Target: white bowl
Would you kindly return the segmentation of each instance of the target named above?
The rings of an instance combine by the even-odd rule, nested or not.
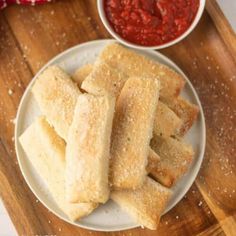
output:
[[[126,40],[116,33],[109,23],[104,10],[104,0],[97,0],[97,4],[99,15],[104,25],[110,34],[121,43],[129,47],[130,47],[138,49],[162,49],[173,45],[179,42],[189,35],[191,33],[198,23],[203,13],[205,5],[205,1],[207,0],[199,0],[200,2],[199,8],[194,20],[190,26],[185,32],[175,39],[171,41],[160,45],[154,46],[143,46],[130,42]]]

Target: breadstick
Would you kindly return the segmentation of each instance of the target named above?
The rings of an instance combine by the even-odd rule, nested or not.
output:
[[[178,96],[185,83],[185,82],[181,75],[176,72],[168,67],[149,58],[144,56],[117,43],[113,43],[106,46],[103,50],[99,56],[99,60],[103,61],[110,66],[117,69],[117,70],[122,72],[130,77],[138,77],[136,76],[145,77],[150,77],[158,79],[161,83],[160,96],[165,98],[174,97]]]
[[[32,88],[33,94],[41,110],[42,114],[46,116],[49,122],[55,129],[58,134],[66,141],[67,138],[69,127],[72,121],[73,115],[74,110],[76,103],[78,97],[81,93],[76,85],[71,79],[63,70],[56,66],[50,66],[43,72],[39,76],[36,80]]]
[[[192,147],[180,141],[170,137],[167,138],[154,136],[151,142],[151,146],[154,151],[160,156],[160,160],[156,167],[157,168],[152,168],[151,172],[151,176],[156,180],[165,186],[170,187],[175,184],[177,180],[181,178],[186,172],[191,164],[194,157],[194,153]]]
[[[195,105],[189,102],[183,98],[179,96],[178,98],[174,99],[164,99],[164,101],[176,114],[182,120],[182,124],[179,130],[176,134],[178,136],[182,136],[186,134],[188,130],[192,127],[193,124],[196,120],[199,112],[199,108]]]
[[[19,138],[21,144],[30,161],[38,174],[43,179],[59,208],[67,214],[70,219],[74,221],[80,219],[80,218],[89,214],[96,208],[97,204],[91,203],[85,203],[73,204],[66,202],[65,197],[65,182],[64,178],[65,172],[65,142],[58,136],[53,128],[49,125],[44,117],[40,117],[29,127],[26,130]]]
[[[116,110],[114,118],[112,135],[111,154],[111,166],[110,181],[113,187],[117,189],[135,188],[140,187],[143,183],[147,174],[145,169],[148,161],[149,145],[153,130],[153,125],[159,93],[159,82],[156,80],[148,78],[144,78],[132,77],[126,82],[117,100],[116,106]]]
[[[72,78],[77,84],[79,87],[80,89],[81,87],[81,85],[85,78],[92,72],[93,66],[92,64],[87,64],[77,69],[73,75]]]
[[[111,67],[105,63],[99,60],[98,59],[94,66],[92,72],[85,79],[82,84],[81,88],[89,93],[91,93],[97,95],[102,95],[108,93],[116,97],[118,96],[128,77],[123,73]]]
[[[165,208],[172,193],[171,191],[150,178],[148,176],[143,186],[138,189],[134,190],[121,190],[112,192],[111,199],[115,201],[118,205],[133,217],[139,224],[148,228],[152,230],[156,229],[160,220],[160,218]]]
[[[108,96],[96,96],[88,94],[83,94],[79,96],[75,110],[72,124],[69,131],[66,150],[66,194],[68,202],[97,202],[104,203],[108,200],[109,194],[108,177],[108,173],[110,150],[110,140],[114,110],[115,102],[115,98]]]

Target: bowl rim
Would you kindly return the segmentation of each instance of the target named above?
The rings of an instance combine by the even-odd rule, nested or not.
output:
[[[117,40],[122,44],[124,45],[132,48],[145,50],[146,49],[152,50],[163,49],[171,46],[178,43],[188,36],[195,28],[199,22],[203,13],[205,8],[206,0],[199,0],[199,7],[196,15],[194,20],[190,26],[185,32],[175,39],[169,42],[160,45],[154,46],[144,46],[133,43],[126,40],[114,31],[107,19],[103,5],[104,1],[105,0],[97,0],[97,5],[99,16],[103,24],[112,37],[113,37]]]

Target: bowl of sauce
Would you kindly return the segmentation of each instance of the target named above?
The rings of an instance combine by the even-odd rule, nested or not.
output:
[[[106,28],[112,36],[125,45],[131,47],[145,49],[160,49],[168,47],[179,42],[191,33],[201,18],[205,5],[205,0],[97,0],[99,14],[102,21]]]

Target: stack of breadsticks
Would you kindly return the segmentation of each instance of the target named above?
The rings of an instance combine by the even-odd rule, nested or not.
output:
[[[151,229],[156,229],[161,216],[172,193],[170,189],[176,182],[188,169],[193,159],[194,155],[192,148],[181,139],[190,128],[198,115],[198,108],[178,95],[184,85],[184,80],[180,75],[164,65],[136,53],[116,43],[105,47],[98,57],[94,65],[86,65],[76,71],[72,77],[56,66],[51,66],[38,76],[32,88],[33,94],[40,108],[42,115],[20,136],[20,141],[24,150],[38,173],[47,185],[50,192],[58,205],[68,216],[72,220],[77,220],[89,214],[100,204],[104,204],[111,198],[131,215],[139,224]]]

